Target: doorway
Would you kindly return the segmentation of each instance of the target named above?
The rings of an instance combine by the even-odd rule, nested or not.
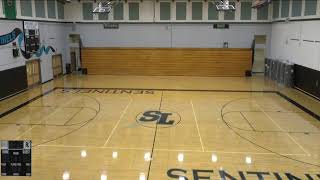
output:
[[[81,67],[81,55],[80,53],[82,45],[81,40],[81,38],[79,34],[69,34],[69,38],[70,56],[70,63],[71,69],[70,67],[71,72],[73,72],[79,70]]]
[[[36,60],[31,60],[26,62],[27,75],[28,87],[32,87],[38,84],[40,84],[41,80],[40,61],[39,59],[34,59]]]
[[[265,57],[266,39],[266,35],[255,35],[254,38],[255,42],[254,47],[254,61],[252,71],[254,73],[264,73],[264,63]]]
[[[71,71],[73,72],[77,70],[76,66],[77,68],[76,57],[76,52],[72,52],[70,53],[71,61]]]
[[[54,79],[55,78],[63,74],[62,59],[62,55],[60,54],[56,55],[53,55],[52,58],[53,75]]]

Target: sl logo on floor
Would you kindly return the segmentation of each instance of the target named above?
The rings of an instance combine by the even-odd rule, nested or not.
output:
[[[166,110],[160,110],[162,111],[156,110],[148,110],[137,115],[136,120],[139,124],[146,127],[155,128],[156,126],[159,128],[168,128],[177,125],[181,120],[181,118],[179,114],[175,112],[173,112]]]

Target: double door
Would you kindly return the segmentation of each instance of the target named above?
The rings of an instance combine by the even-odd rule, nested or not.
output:
[[[41,80],[40,62],[40,60],[38,59],[34,59],[36,60],[31,60],[26,62],[27,75],[28,87],[31,87],[35,85],[40,84]]]
[[[252,69],[252,72],[259,73],[263,73],[264,71],[265,52],[266,44],[266,35],[255,35],[255,42],[254,57],[254,61]]]
[[[62,75],[63,71],[62,73],[63,66],[62,68],[62,58],[61,54],[57,55],[53,55],[52,58],[53,75],[55,77],[59,77],[57,76]]]

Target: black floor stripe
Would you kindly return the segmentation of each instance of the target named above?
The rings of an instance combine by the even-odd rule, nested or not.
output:
[[[95,90],[99,89],[104,90],[144,90],[163,91],[174,91],[193,92],[232,92],[257,93],[277,93],[277,91],[265,90],[232,90],[214,89],[209,90],[203,89],[169,89],[163,88],[165,89],[157,88],[116,88],[118,87],[110,88],[94,88],[96,87],[90,88],[86,88],[80,87],[82,88],[74,87],[55,87],[58,89],[74,90],[81,89],[91,89]]]
[[[257,131],[255,129],[249,121],[244,115],[241,111],[240,113],[241,115],[246,121],[253,131]]]
[[[153,156],[155,144],[157,132],[158,123],[156,123],[156,126],[154,136],[152,148],[151,155],[150,159],[151,157],[149,164],[147,178],[145,179],[149,180],[149,177],[151,169],[153,158]],[[163,98],[163,92],[162,90],[161,97],[159,107],[159,111],[161,111],[162,104]]]
[[[0,113],[0,118],[4,117],[13,112],[14,112],[19,109],[25,106],[38,99],[54,91],[57,88],[54,88],[46,92],[31,99],[11,109],[1,114]]]
[[[293,104],[299,108],[303,111],[305,112],[319,121],[320,121],[320,116],[316,113],[315,113],[302,105],[292,99],[285,95],[279,92],[277,92],[278,95],[283,98],[289,102]]]

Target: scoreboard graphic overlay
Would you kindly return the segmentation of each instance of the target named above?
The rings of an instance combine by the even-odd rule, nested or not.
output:
[[[27,141],[1,141],[1,176],[31,176],[31,150],[32,144],[30,140],[25,140]]]

